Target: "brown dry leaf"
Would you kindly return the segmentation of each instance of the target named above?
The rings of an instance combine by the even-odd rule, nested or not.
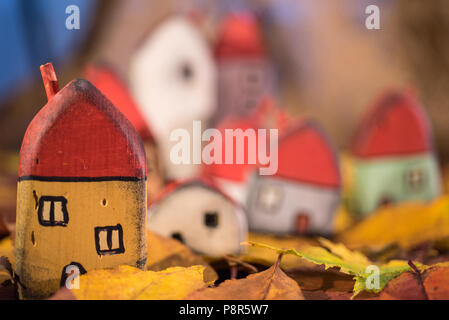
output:
[[[8,281],[13,282],[13,271],[12,266],[8,258],[4,256],[0,256],[0,285],[2,285],[6,282]]]
[[[415,272],[406,272],[389,282],[380,295],[380,299],[385,300],[449,300],[449,267],[443,267],[438,264],[427,268],[420,275]]]
[[[251,242],[263,243],[280,248],[292,248],[299,249],[308,244],[318,244],[314,239],[295,236],[279,236],[275,235],[250,232],[247,240]],[[241,256],[240,259],[249,263],[267,266],[271,266],[276,262],[278,255],[275,251],[267,250],[259,247],[251,246],[244,255]],[[297,268],[315,268],[314,264],[292,255],[284,255],[280,265],[283,270]]]
[[[71,289],[76,299],[83,300],[177,300],[183,299],[189,294],[206,286],[203,280],[204,266],[194,266],[186,268],[180,267],[169,268],[163,271],[156,272],[152,271],[145,271],[129,266],[119,266],[118,268],[106,270],[94,270],[80,276],[79,289]]]
[[[419,203],[408,203],[392,207],[381,209],[354,227],[346,231],[339,237],[342,242],[352,249],[369,248],[375,250],[380,249],[392,244],[397,244],[404,249],[409,249],[419,244],[431,241],[435,241],[449,237],[449,196],[444,196],[429,204]]]
[[[278,263],[276,263],[265,271],[250,275],[246,279],[227,280],[215,288],[204,288],[190,294],[186,299],[195,300],[304,300],[301,290],[297,283],[286,275],[280,268]]]
[[[147,270],[156,271],[161,271],[171,267],[179,266],[180,267],[188,267],[196,265],[201,265],[205,267],[204,274],[204,281],[207,283],[214,283],[218,278],[218,276],[214,269],[208,264],[205,261],[202,257],[196,254],[186,246],[174,239],[164,237],[154,232],[148,231],[147,234],[147,238],[148,256],[146,268]]]

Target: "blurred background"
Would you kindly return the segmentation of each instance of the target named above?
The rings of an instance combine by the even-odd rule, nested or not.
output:
[[[293,114],[317,119],[342,151],[347,147],[361,117],[379,93],[386,88],[413,88],[428,113],[434,130],[436,147],[441,165],[449,161],[449,98],[449,2],[444,0],[350,0],[342,1],[320,0],[163,0],[1,0],[0,5],[0,35],[2,46],[0,53],[1,70],[0,75],[0,207],[6,226],[15,213],[15,190],[18,153],[23,136],[30,120],[47,101],[38,66],[50,61],[54,64],[61,87],[74,78],[81,77],[86,64],[100,61],[112,66],[126,82],[132,54],[144,37],[152,33],[161,22],[173,15],[184,15],[195,21],[212,52],[222,18],[232,12],[248,10],[257,17],[267,51],[276,75],[276,104]],[[378,5],[381,11],[381,30],[368,30],[365,26],[365,7],[371,4]],[[65,29],[66,7],[73,4],[80,8],[80,30]]]

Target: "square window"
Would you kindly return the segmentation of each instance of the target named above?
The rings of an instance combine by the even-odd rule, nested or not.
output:
[[[43,226],[66,226],[69,220],[67,208],[67,198],[60,196],[43,196],[39,198],[38,217],[39,223]]]
[[[107,255],[120,254],[126,252],[123,243],[123,230],[121,225],[117,224],[116,226],[112,226],[98,227],[95,228],[95,240],[96,250],[99,255]]]
[[[218,226],[219,220],[218,213],[216,212],[206,212],[204,215],[204,223],[207,227],[211,228],[215,228]]]
[[[257,200],[257,204],[259,208],[266,212],[270,213],[274,213],[280,208],[283,198],[282,189],[276,185],[263,185],[258,189]]]
[[[410,190],[414,191],[418,191],[424,187],[426,181],[425,172],[420,168],[414,168],[407,171],[405,177],[406,184],[409,189]]]

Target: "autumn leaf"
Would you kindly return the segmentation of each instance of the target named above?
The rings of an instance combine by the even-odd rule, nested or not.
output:
[[[243,279],[226,280],[216,288],[204,288],[190,294],[186,299],[195,300],[304,300],[301,290],[297,282],[290,278],[283,272],[279,266],[279,259],[274,265],[265,271],[250,275]]]
[[[180,267],[188,267],[196,265],[202,265],[205,267],[204,274],[204,281],[207,283],[214,283],[218,278],[218,276],[214,269],[200,256],[196,254],[190,249],[177,240],[164,237],[154,232],[148,231],[147,234],[147,238],[148,256],[146,268],[147,270],[156,271],[161,271],[171,267],[179,266]]]
[[[0,285],[2,285],[9,280],[10,281],[12,282],[13,280],[13,273],[11,264],[8,258],[4,256],[0,256]]]
[[[403,273],[399,276],[388,283],[380,295],[380,299],[385,300],[449,300],[449,268],[435,265],[425,269],[421,274],[413,271]]]
[[[4,256],[8,258],[12,265],[14,265],[14,247],[13,247],[11,239],[8,237],[1,239],[0,242],[0,256]]]
[[[310,262],[320,265],[324,265],[326,269],[335,267],[339,268],[340,272],[354,276],[355,283],[353,290],[353,298],[362,291],[380,292],[385,285],[392,279],[411,268],[406,261],[393,260],[386,264],[378,265],[379,271],[379,287],[371,289],[366,286],[367,281],[372,272],[366,269],[370,266],[375,264],[360,252],[350,250],[341,244],[335,244],[328,240],[320,238],[320,243],[325,247],[308,245],[302,247],[301,250],[291,249],[283,249],[260,243],[248,242],[249,245],[256,246],[263,248],[270,249],[280,254],[293,255],[304,259]]]
[[[408,203],[396,206],[381,209],[357,225],[340,235],[339,240],[351,248],[370,248],[375,250],[380,249],[392,244],[398,244],[401,248],[408,249],[425,242],[440,240],[449,237],[449,196],[445,196],[429,204],[419,203]]]
[[[275,247],[288,248],[294,248],[298,249],[307,244],[317,244],[313,239],[296,236],[281,236],[269,234],[258,233],[250,232],[248,238],[249,242],[264,243]],[[276,262],[278,255],[276,252],[255,246],[251,246],[244,255],[241,256],[240,259],[249,263],[267,266],[271,266]],[[302,267],[305,268],[314,268],[313,264],[305,260],[293,255],[287,255],[282,258],[280,266],[285,270]]]
[[[178,300],[183,299],[190,293],[206,286],[203,280],[204,266],[194,266],[186,268],[182,267],[172,267],[160,272],[149,271],[145,271],[129,266],[119,266],[118,268],[112,269],[93,270],[79,277],[79,289],[72,289],[73,296],[80,300],[151,300],[155,299],[168,300]]]

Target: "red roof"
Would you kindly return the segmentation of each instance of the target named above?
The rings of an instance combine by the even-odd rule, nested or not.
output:
[[[85,71],[85,78],[95,86],[124,114],[137,130],[142,139],[147,140],[154,140],[149,127],[138,108],[125,85],[115,72],[112,69],[102,65],[89,65]]]
[[[269,129],[278,129],[279,136],[283,133],[292,120],[287,112],[275,106],[272,98],[265,98],[261,103],[248,117],[237,118],[233,117],[227,118],[221,122],[217,129],[219,130],[222,136],[222,164],[202,164],[203,175],[216,177],[238,182],[245,182],[250,172],[257,167],[257,157],[256,164],[248,164],[248,146],[245,138],[244,155],[244,164],[237,164],[235,159],[236,151],[236,139],[234,139],[233,149],[234,159],[233,164],[225,164],[225,154],[226,150],[225,135],[225,129],[240,129],[244,131],[251,128],[256,134],[255,142],[257,151],[258,145],[258,136],[257,132],[258,128],[267,130],[267,144],[269,144]]]
[[[374,104],[374,106],[361,123],[354,138],[351,150],[354,155],[361,157],[371,157],[393,155],[404,155],[425,152],[433,149],[431,129],[425,112],[420,106],[412,94],[391,91],[385,94]]]
[[[146,158],[142,143],[136,131],[129,121],[88,81],[80,79],[75,79],[68,84],[54,96],[48,102],[37,114],[29,125],[22,143],[19,164],[19,178],[33,177],[48,178],[91,178],[117,177],[126,178],[144,178],[146,174]]]
[[[218,36],[218,40],[215,48],[215,52],[218,59],[229,58],[243,58],[264,57],[266,54],[259,26],[255,17],[248,12],[241,12],[243,13],[229,15],[223,22],[220,28]]]
[[[255,142],[257,147],[257,125],[252,118],[236,119],[228,119],[224,120],[217,129],[221,132],[222,139],[221,143],[222,147],[222,164],[217,164],[215,163],[202,165],[202,173],[207,176],[222,178],[238,182],[246,181],[248,175],[251,170],[255,168],[256,164],[248,164],[248,146],[245,138],[244,155],[244,164],[236,164],[236,155],[237,145],[235,137],[233,140],[233,152],[234,158],[231,164],[225,164],[225,153],[230,151],[226,149],[225,134],[225,130],[229,129],[233,130],[240,129],[244,131],[248,129],[256,130],[256,137]]]
[[[305,122],[300,122],[281,138],[279,142],[278,153],[278,172],[273,176],[291,180],[314,184],[328,187],[337,188],[341,185],[338,157],[334,147],[322,129],[315,123],[310,120]]]
[[[169,183],[154,199],[151,203],[150,207],[159,203],[168,196],[176,191],[186,187],[195,185],[204,187],[220,194],[227,199],[236,206],[240,206],[230,197],[216,184],[210,178],[203,176],[198,177],[190,178]]]

